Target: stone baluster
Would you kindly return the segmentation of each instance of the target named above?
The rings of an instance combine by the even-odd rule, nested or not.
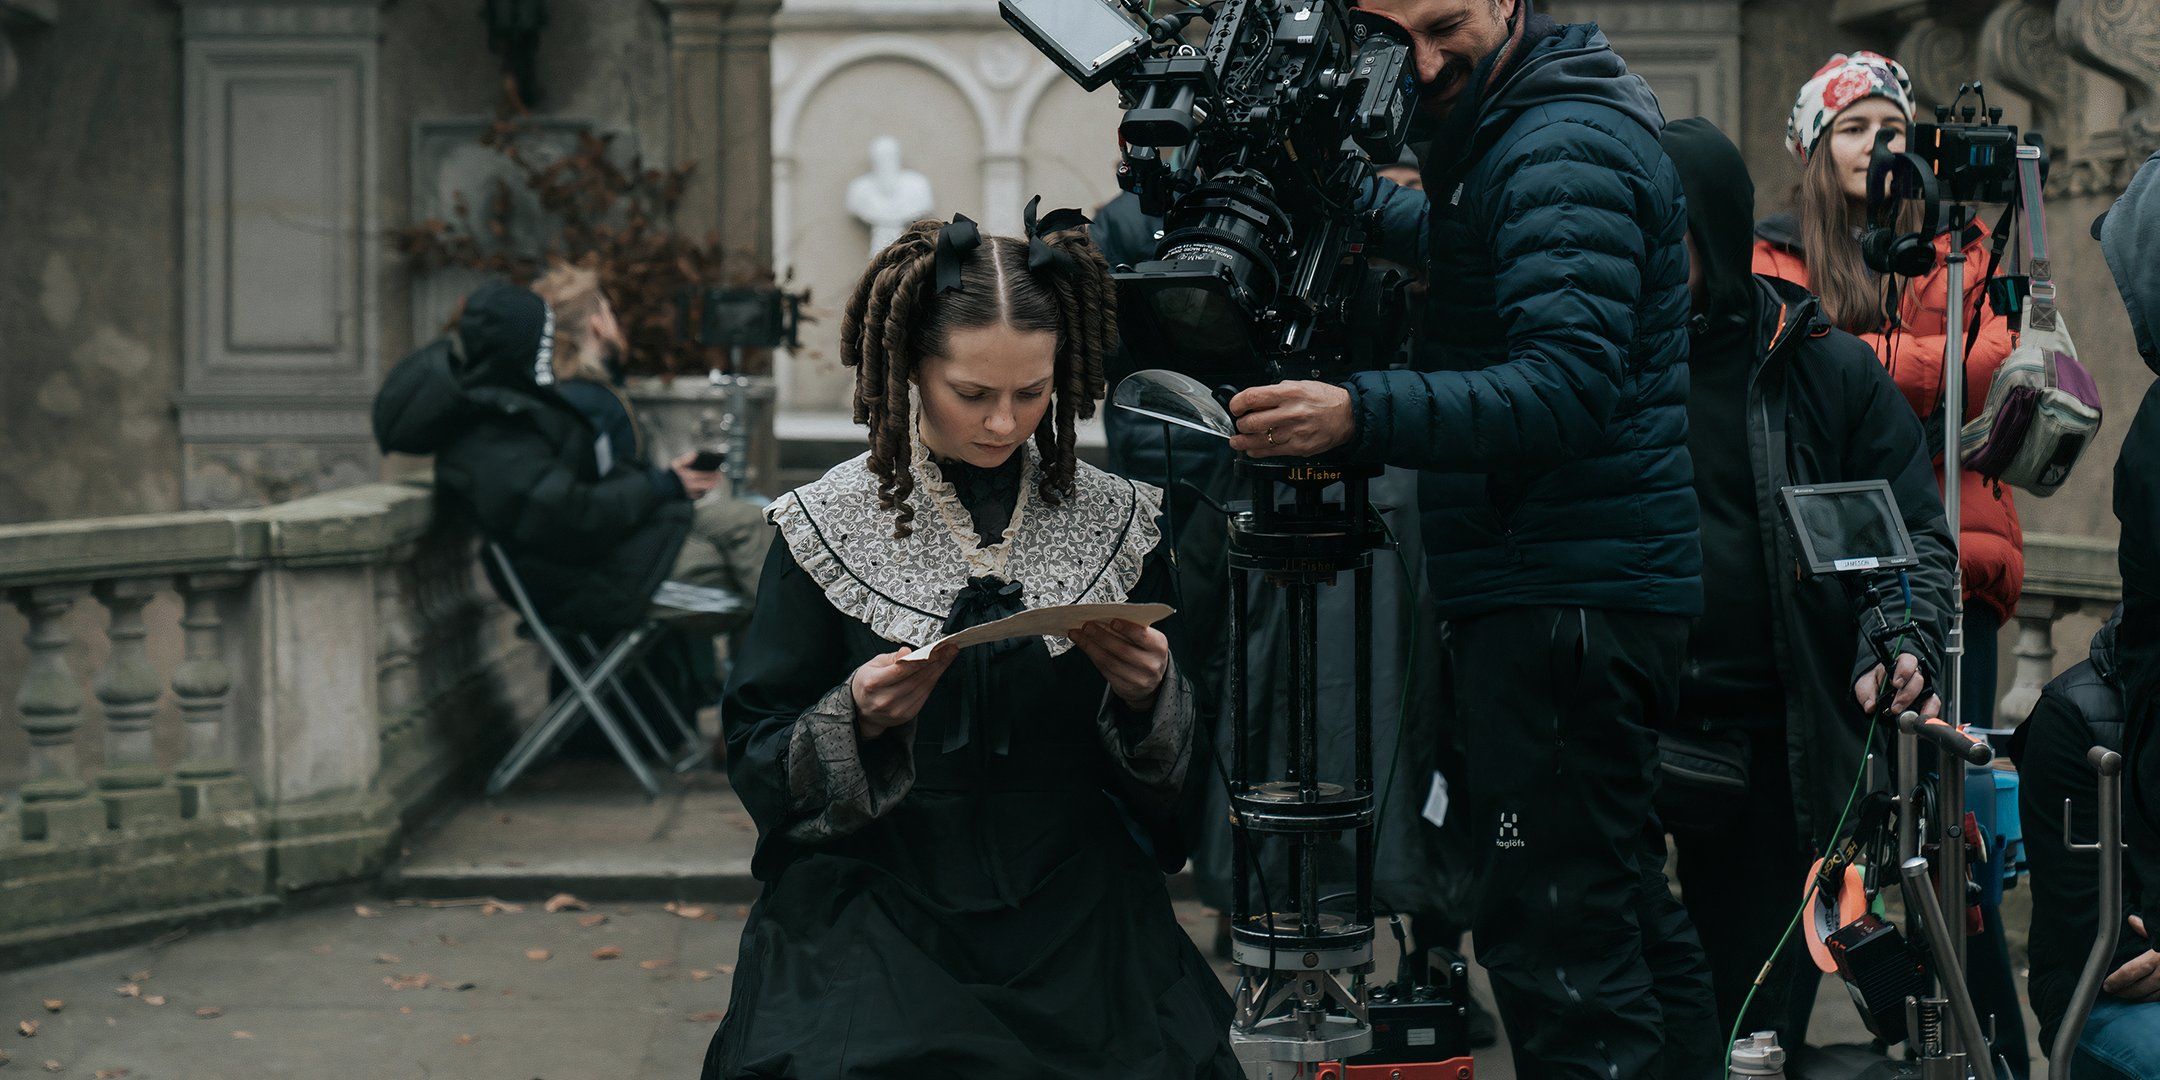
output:
[[[106,756],[98,781],[99,793],[106,805],[109,826],[121,829],[177,820],[180,809],[178,790],[165,784],[165,776],[155,763],[152,726],[163,683],[148,656],[143,609],[154,597],[159,583],[151,579],[123,578],[101,582],[92,590],[109,612],[108,636],[111,648],[107,664],[97,673],[92,686],[105,714]]]
[[[392,552],[388,560],[374,568],[377,623],[379,635],[377,661],[379,709],[386,732],[405,726],[420,705],[416,656],[417,636],[414,625],[413,569],[417,553],[414,546],[409,545]]]
[[[2044,686],[2054,676],[2057,651],[2053,639],[2054,628],[2061,618],[2077,610],[2079,601],[2028,595],[2021,599],[2014,614],[2017,627],[2012,685],[1997,704],[1993,725],[1999,728],[2013,727],[2023,722],[2037,703]]]
[[[250,783],[239,775],[234,762],[230,726],[231,671],[225,659],[227,651],[223,613],[224,598],[245,584],[246,575],[235,573],[202,573],[182,576],[178,586],[186,606],[181,624],[185,635],[185,660],[173,671],[172,686],[183,719],[184,735],[182,757],[175,769],[183,816],[192,819],[218,811],[250,808],[253,801]]]
[[[63,621],[85,591],[78,585],[47,585],[14,590],[10,597],[29,623],[25,641],[30,651],[16,698],[16,707],[29,744],[29,778],[21,792],[21,833],[24,840],[66,844],[100,835],[106,826],[103,808],[88,796],[88,789],[81,777],[76,743],[84,700],[80,682],[67,663],[66,654],[73,640]]]

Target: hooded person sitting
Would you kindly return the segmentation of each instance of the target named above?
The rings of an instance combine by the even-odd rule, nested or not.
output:
[[[646,616],[652,593],[673,571],[693,525],[692,500],[712,490],[720,476],[688,468],[695,456],[687,453],[662,470],[601,453],[607,437],[557,390],[555,314],[534,291],[504,283],[490,283],[473,292],[452,331],[399,364],[374,402],[374,430],[384,451],[434,455],[437,488],[472,515],[481,533],[503,547],[541,618],[551,625],[594,633],[624,629]]]

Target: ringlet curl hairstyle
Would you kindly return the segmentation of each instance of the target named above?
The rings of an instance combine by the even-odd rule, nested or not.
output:
[[[954,331],[1003,325],[1018,332],[1052,332],[1058,341],[1052,384],[1054,404],[1033,435],[1043,460],[1037,491],[1045,502],[1056,506],[1072,493],[1076,469],[1076,421],[1092,416],[1106,389],[1103,360],[1117,340],[1116,292],[1108,264],[1083,227],[1043,234],[1038,239],[1070,259],[1031,271],[1028,239],[984,236],[977,248],[963,256],[960,289],[940,292],[935,285],[935,270],[941,221],[920,220],[872,260],[846,306],[841,328],[841,362],[856,370],[853,419],[869,428],[869,464],[879,480],[880,505],[895,515],[895,539],[912,535],[910,387],[924,358],[943,354]]]

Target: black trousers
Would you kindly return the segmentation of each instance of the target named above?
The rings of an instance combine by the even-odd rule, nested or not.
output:
[[[1714,828],[1673,829],[1682,899],[1705,949],[1716,990],[1717,1014],[1721,1031],[1732,1032],[1751,987],[1796,909],[1813,859],[1799,837],[1783,724],[1751,731],[1750,787],[1727,821]],[[1774,1030],[1789,1051],[1802,1045],[1821,977],[1796,930],[1749,1006],[1742,1034]]]
[[[1577,608],[1525,607],[1451,622],[1454,712],[1466,735],[1468,825],[1481,856],[1472,921],[1477,957],[1489,973],[1522,1079],[1720,1080],[1724,1038],[1717,1025],[1710,974],[1699,940],[1664,877],[1664,834],[1654,815],[1656,734],[1675,712],[1689,626],[1685,618]]]

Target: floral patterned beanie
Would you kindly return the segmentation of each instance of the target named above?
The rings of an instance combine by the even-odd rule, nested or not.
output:
[[[1798,161],[1804,166],[1815,146],[1837,115],[1854,103],[1870,97],[1883,97],[1894,103],[1910,122],[1915,110],[1912,85],[1905,69],[1896,61],[1871,51],[1834,55],[1801,89],[1788,123],[1787,145]]]

